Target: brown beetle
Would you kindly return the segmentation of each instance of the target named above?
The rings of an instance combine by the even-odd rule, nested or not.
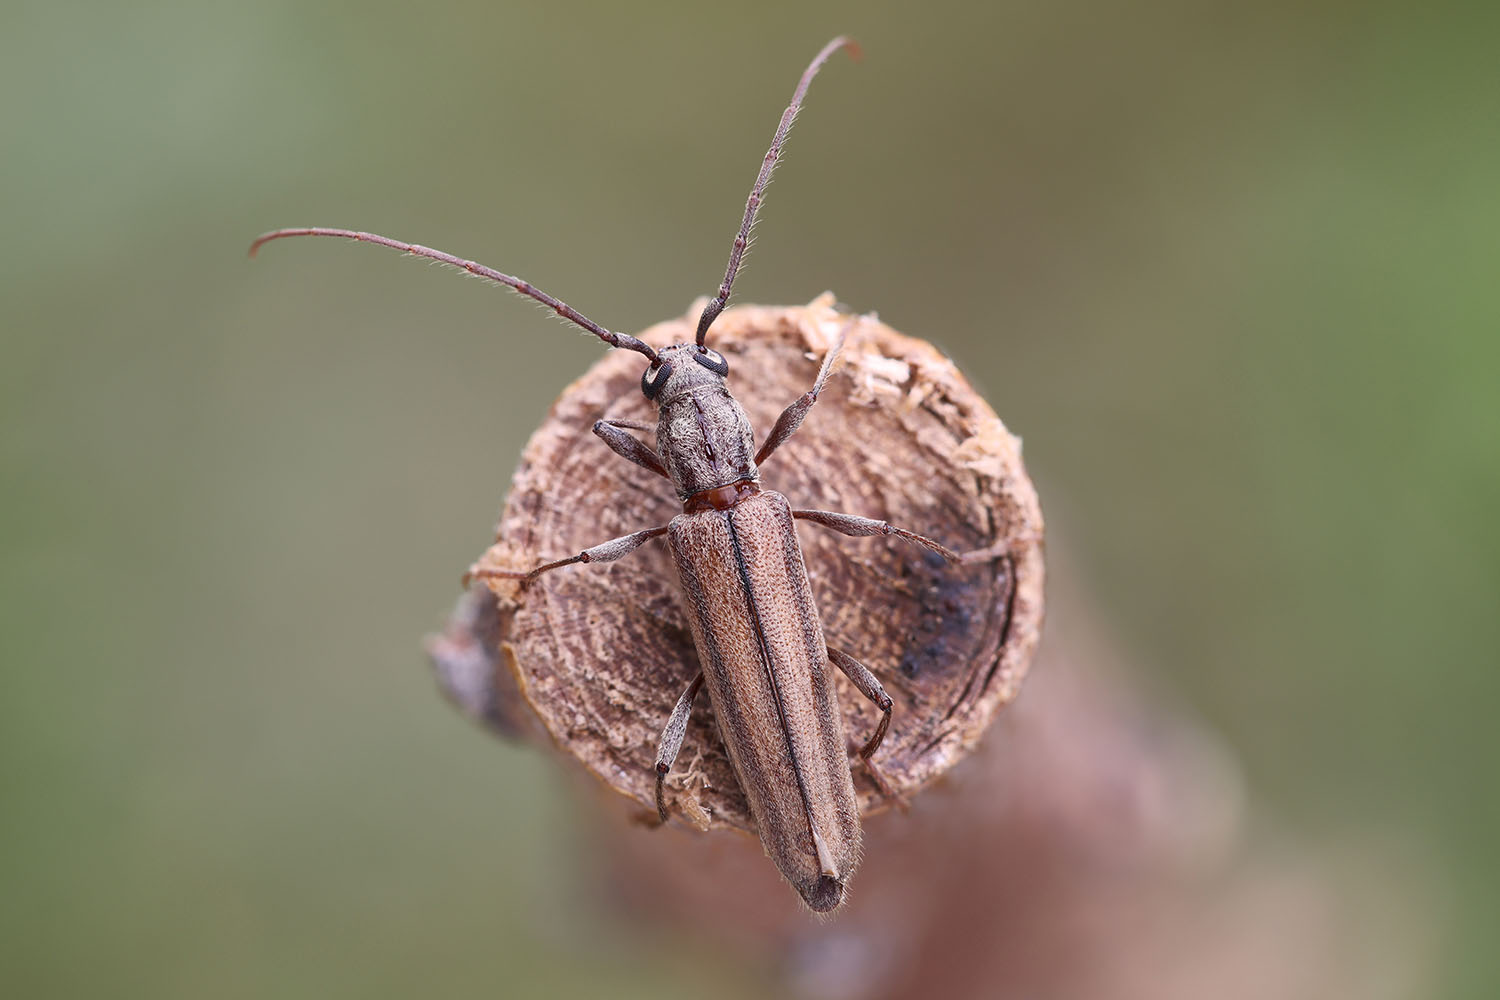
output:
[[[878,520],[845,513],[793,509],[784,496],[760,487],[760,465],[794,434],[827,383],[844,337],[824,357],[813,387],[785,409],[757,451],[749,419],[727,388],[728,361],[705,344],[710,327],[726,305],[761,199],[809,84],[826,60],[840,48],[858,49],[841,36],[827,44],[806,69],[780,121],[749,198],[721,285],[698,319],[695,341],[657,350],[634,337],[605,329],[523,280],[443,252],[364,232],[325,228],[284,229],[264,234],[250,248],[288,236],[333,236],[382,245],[461,268],[539,301],[610,345],[642,353],[649,363],[641,378],[641,392],[659,408],[655,449],[629,432],[646,428],[602,419],[592,429],[613,452],[672,481],[684,509],[669,524],[631,533],[526,571],[475,565],[472,576],[528,581],[569,564],[618,560],[656,537],[667,536],[673,552],[702,671],[683,692],[662,732],[656,762],[656,799],[660,819],[667,820],[662,785],[681,747],[695,696],[706,682],[723,741],[768,854],[812,910],[824,912],[838,908],[860,855],[859,814],[829,664],[834,664],[883,712],[879,725],[858,753],[868,763],[887,732],[893,703],[873,674],[847,652],[826,647],[793,522],[801,518],[851,536],[895,535],[957,562],[959,556],[931,539]]]

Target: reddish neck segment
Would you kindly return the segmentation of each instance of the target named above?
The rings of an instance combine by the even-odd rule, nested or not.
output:
[[[707,490],[694,494],[683,501],[683,512],[690,514],[713,510],[727,510],[742,501],[761,492],[759,484],[749,479],[742,479],[732,484]]]

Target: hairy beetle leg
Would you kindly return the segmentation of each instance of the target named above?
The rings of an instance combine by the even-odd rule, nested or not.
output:
[[[666,824],[667,812],[664,796],[664,781],[681,749],[694,700],[703,683],[703,675],[700,671],[678,700],[660,737],[655,768],[655,798],[660,824]]]

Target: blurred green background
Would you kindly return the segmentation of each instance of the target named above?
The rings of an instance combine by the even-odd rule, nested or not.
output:
[[[489,996],[503,981],[540,992],[696,996],[712,961],[595,921],[555,766],[489,742],[441,704],[417,645],[456,597],[459,572],[487,541],[520,448],[555,393],[601,352],[501,291],[373,249],[311,240],[244,256],[254,234],[282,224],[350,225],[439,246],[523,275],[615,329],[638,330],[712,291],[759,157],[800,69],[833,33],[855,34],[867,60],[835,60],[814,86],[737,290],[739,301],[801,303],[825,290],[951,352],[1025,441],[1054,533],[1134,659],[1229,738],[1265,811],[1300,836],[1379,841],[1431,876],[1442,997],[1490,997],[1500,990],[1500,814],[1493,775],[1500,638],[1500,97],[1494,5],[1055,3],[993,5],[413,4],[7,3],[0,12],[3,361],[0,365],[0,649],[0,989],[10,996]]]

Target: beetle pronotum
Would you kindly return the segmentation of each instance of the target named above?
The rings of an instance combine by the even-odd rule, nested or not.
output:
[[[267,241],[294,236],[332,236],[385,246],[456,267],[537,300],[612,346],[641,353],[649,362],[640,381],[642,394],[659,408],[655,448],[629,432],[645,428],[602,418],[592,430],[618,456],[672,481],[683,510],[670,523],[634,532],[526,570],[474,566],[472,576],[529,581],[572,564],[616,561],[656,538],[669,539],[701,668],[678,700],[661,733],[656,762],[656,803],[661,822],[668,818],[662,788],[683,741],[695,697],[706,685],[722,739],[768,855],[810,908],[823,913],[839,906],[860,855],[860,825],[842,724],[828,666],[835,665],[882,711],[879,723],[858,752],[867,766],[888,730],[893,702],[874,675],[847,651],[826,647],[794,526],[801,519],[850,536],[893,535],[955,561],[961,558],[938,542],[883,521],[840,512],[794,509],[783,495],[760,486],[760,466],[795,433],[827,384],[849,326],[825,355],[812,387],[784,410],[757,450],[750,421],[727,387],[728,361],[705,343],[712,325],[727,303],[766,187],[810,82],[828,59],[841,48],[859,51],[848,38],[830,41],[807,66],[776,129],[747,202],[721,285],[698,319],[695,341],[657,349],[627,334],[610,331],[524,280],[444,252],[365,232],[316,227],[275,230],[254,240],[251,255]]]

